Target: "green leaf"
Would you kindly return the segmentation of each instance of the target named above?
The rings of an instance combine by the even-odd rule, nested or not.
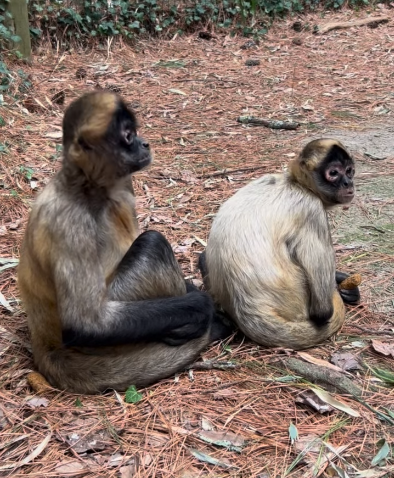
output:
[[[298,441],[298,431],[295,425],[291,422],[290,421],[289,431],[289,435],[292,445],[297,439]]]
[[[192,455],[200,461],[208,463],[214,465],[226,468],[235,468],[235,466],[223,461],[221,461],[207,454],[195,449],[191,449],[190,451]]]
[[[371,368],[370,369],[374,375],[383,381],[391,385],[394,385],[394,373],[382,369],[374,368],[376,369]]]
[[[125,402],[128,403],[136,403],[140,401],[143,397],[143,395],[137,391],[137,390],[134,384],[127,389],[125,396]]]
[[[75,402],[75,406],[79,408],[82,408],[83,406],[83,405],[79,397],[78,397]]]
[[[372,467],[377,465],[388,456],[391,450],[390,451],[390,447],[388,444],[385,439],[380,439],[377,445],[381,447],[379,451],[373,459],[372,459],[371,463]]]

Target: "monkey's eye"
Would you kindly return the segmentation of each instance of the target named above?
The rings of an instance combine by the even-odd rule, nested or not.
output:
[[[122,137],[124,141],[127,145],[131,145],[133,142],[134,137],[133,133],[129,128],[128,130],[127,128],[122,131]]]
[[[338,175],[338,171],[336,170],[330,170],[329,172],[329,176],[334,178],[335,177],[339,176]]]
[[[353,175],[353,168],[350,167],[346,169],[346,173],[349,177],[352,173]]]

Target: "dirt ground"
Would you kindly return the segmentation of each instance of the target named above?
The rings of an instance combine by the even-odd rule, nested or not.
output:
[[[92,50],[51,51],[44,43],[35,54],[32,66],[23,66],[27,79],[18,74],[19,64],[9,64],[15,80],[0,109],[0,152],[0,476],[158,477],[200,477],[393,477],[392,447],[394,440],[394,282],[394,86],[393,20],[376,28],[363,27],[332,31],[323,35],[312,35],[311,26],[335,20],[365,18],[367,11],[301,17],[305,29],[297,34],[291,27],[295,19],[276,23],[259,45],[245,45],[247,39],[218,33],[209,42],[194,35],[166,40],[141,41],[131,48],[114,42]],[[288,350],[268,350],[240,337],[210,347],[202,359],[226,362],[228,369],[190,370],[143,390],[139,403],[126,404],[124,394],[110,393],[92,398],[53,391],[34,397],[25,377],[33,368],[25,316],[19,300],[15,267],[31,202],[58,169],[61,155],[61,122],[64,108],[81,93],[98,87],[117,89],[138,113],[142,133],[155,149],[155,164],[147,171],[137,174],[134,179],[141,229],[153,228],[162,231],[172,244],[186,276],[202,284],[195,262],[207,239],[211,221],[220,204],[251,179],[268,172],[281,171],[307,141],[328,135],[342,140],[357,160],[357,197],[350,207],[330,213],[339,270],[362,273],[362,305],[348,309],[346,324],[337,336],[302,355]],[[240,125],[236,120],[240,115],[299,122],[300,126],[295,132]],[[312,394],[314,376],[288,369],[288,358],[297,358],[313,370],[324,370],[326,378],[320,383],[323,400]],[[347,378],[363,392],[358,396],[338,385],[343,379],[327,378],[331,372]],[[245,66],[246,59],[260,59],[258,66]],[[302,403],[307,396],[317,409]],[[345,371],[330,368],[331,361]],[[394,15],[383,8],[381,13]]]

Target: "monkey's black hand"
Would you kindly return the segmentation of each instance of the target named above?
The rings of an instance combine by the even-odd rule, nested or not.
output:
[[[217,340],[221,340],[226,338],[230,336],[236,329],[235,325],[232,321],[230,316],[225,312],[220,311],[216,311],[213,318],[210,334],[210,338],[212,342]]]
[[[342,299],[345,304],[353,305],[357,305],[360,301],[360,292],[358,287],[349,290],[345,289],[338,289]],[[335,275],[335,279],[338,286],[342,281],[343,281],[349,277],[349,274],[344,273],[342,272],[336,271]]]
[[[161,340],[169,345],[176,346],[182,345],[193,339],[203,336],[208,330],[214,314],[214,307],[212,299],[205,293],[195,290],[187,293],[185,297],[184,307],[182,303],[178,305],[182,313],[183,324],[179,324],[179,322],[164,335]]]

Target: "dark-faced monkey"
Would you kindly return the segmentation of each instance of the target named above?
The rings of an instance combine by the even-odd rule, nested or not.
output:
[[[297,159],[290,162],[288,172],[284,174],[268,174],[248,184],[222,205],[213,222],[205,254],[201,256],[200,264],[207,288],[215,300],[233,319],[248,337],[265,346],[301,349],[318,343],[330,336],[342,326],[345,316],[344,302],[356,304],[359,300],[359,289],[338,291],[337,284],[346,278],[346,274],[336,273],[334,251],[326,211],[331,206],[348,204],[354,197],[353,179],[355,171],[354,161],[341,143],[332,139],[320,139],[308,143]]]
[[[64,155],[61,169],[36,200],[29,219],[22,248],[18,274],[19,287],[28,318],[36,367],[52,386],[78,393],[93,393],[110,388],[125,390],[129,385],[145,386],[179,371],[192,362],[210,341],[225,333],[214,312],[213,304],[209,296],[185,283],[170,245],[160,233],[151,230],[139,236],[131,174],[149,165],[151,158],[150,145],[137,135],[136,118],[117,95],[107,92],[93,92],[85,95],[73,102],[66,111],[63,122],[63,137]]]

